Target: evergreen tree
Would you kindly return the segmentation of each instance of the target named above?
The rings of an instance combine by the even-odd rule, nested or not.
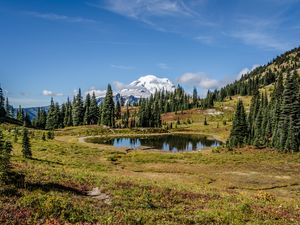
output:
[[[60,108],[58,103],[56,103],[56,109],[59,115],[59,119],[58,123],[59,121],[59,126],[60,128],[64,128],[65,127],[64,124],[64,120],[66,112],[66,105],[64,104],[62,104]]]
[[[59,109],[58,111],[57,107],[54,102],[53,98],[51,98],[51,101],[47,116],[46,125],[46,129],[50,129],[51,130],[55,129],[59,127]]]
[[[34,126],[41,129],[45,129],[46,125],[47,117],[46,111],[41,108],[38,108],[37,115],[36,120],[35,118]]]
[[[31,127],[31,120],[28,113],[26,111],[24,119],[23,124],[25,127]]]
[[[78,126],[83,124],[84,113],[83,102],[81,94],[81,90],[79,87],[79,90],[75,98],[74,97],[73,105],[73,109],[72,113],[73,119],[73,124],[74,126]]]
[[[85,108],[84,119],[84,124],[86,125],[90,125],[91,123],[91,111],[90,113],[91,99],[89,92],[86,96],[84,110]]]
[[[122,123],[124,128],[128,128],[129,123],[129,119],[130,115],[128,103],[126,106],[126,110],[122,118]]]
[[[69,99],[69,98],[68,96],[67,101],[65,104],[65,110],[64,121],[64,125],[65,127],[70,126],[74,125],[73,124],[72,113],[72,105]]]
[[[56,124],[56,128],[63,128],[64,126],[64,119],[63,119],[64,117],[65,109],[62,108],[61,110],[57,101],[55,104],[55,112],[56,118],[55,116],[56,120],[55,122]]]
[[[22,145],[22,152],[24,157],[27,158],[31,158],[32,156],[30,141],[28,134],[28,131],[25,127],[23,130]]]
[[[120,119],[121,117],[121,104],[119,100],[116,101],[116,106],[115,110],[116,114],[116,119]]]
[[[237,105],[233,121],[233,125],[232,128],[228,142],[228,145],[232,147],[241,147],[246,143],[246,139],[248,131],[248,128],[246,120],[246,116],[244,106],[242,100],[239,100],[237,104]]]
[[[8,175],[10,171],[10,162],[12,147],[11,143],[7,141],[4,141],[2,130],[0,130],[0,183],[6,183],[6,182],[8,179]]]
[[[98,123],[99,113],[99,108],[97,106],[97,102],[96,97],[94,92],[93,92],[90,105],[90,124],[96,124]]]
[[[54,135],[55,135],[53,130],[49,131],[47,133],[47,139],[51,140],[54,139]]]
[[[159,105],[158,101],[155,101],[153,105],[153,127],[161,127],[161,115],[159,107]]]
[[[103,105],[102,112],[102,118],[101,122],[102,124],[110,127],[114,127],[115,125],[115,115],[114,108],[113,94],[112,89],[110,84],[108,84],[107,90]]]
[[[5,100],[2,88],[0,86],[0,117],[4,117],[6,116],[5,105]]]
[[[299,149],[299,144],[298,146],[296,135],[294,131],[294,128],[292,119],[290,117],[289,127],[286,141],[285,143],[284,150],[289,151],[298,151]]]
[[[44,132],[43,132],[42,136],[42,140],[45,141],[46,141],[46,136]]]
[[[298,115],[299,112],[297,108],[298,100],[297,101],[299,87],[297,74],[293,73],[295,74],[289,74],[286,79],[284,90],[282,96],[282,100],[281,111],[279,119],[278,130],[280,137],[280,141],[279,148],[283,150],[285,147],[288,133],[290,128],[295,132],[297,132],[297,128],[295,126],[295,122],[297,121]],[[292,121],[291,123],[290,125],[290,120]]]
[[[195,107],[198,107],[198,95],[196,87],[194,87],[193,92],[193,100],[192,98],[193,102],[193,106]]]
[[[21,121],[22,123],[24,120],[24,111],[21,106],[20,104],[19,107],[17,111],[17,120]]]
[[[6,98],[5,105],[6,116],[8,117],[12,117],[13,115],[12,109],[10,105],[9,106],[9,102],[8,98]]]

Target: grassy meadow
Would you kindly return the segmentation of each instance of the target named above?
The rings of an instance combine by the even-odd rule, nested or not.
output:
[[[268,149],[254,149],[250,147],[230,151],[222,147],[193,152],[172,153],[155,150],[132,150],[82,142],[80,137],[98,135],[125,135],[134,134],[145,135],[169,132],[200,133],[211,135],[221,140],[226,140],[230,130],[234,100],[217,105],[215,111],[194,110],[176,114],[165,114],[162,119],[167,123],[180,121],[176,128],[170,130],[160,129],[117,129],[113,130],[96,126],[88,126],[67,128],[56,131],[54,140],[42,140],[42,131],[30,129],[33,159],[23,159],[21,151],[21,138],[20,134],[16,143],[10,132],[15,126],[7,124],[1,124],[5,135],[13,142],[12,168],[14,172],[25,175],[25,186],[18,188],[12,185],[1,187],[0,206],[0,224],[271,224],[300,224],[300,154],[282,153]],[[207,116],[208,125],[204,126],[203,121]],[[187,118],[193,122],[187,123]]]

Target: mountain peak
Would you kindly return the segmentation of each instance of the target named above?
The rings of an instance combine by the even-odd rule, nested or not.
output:
[[[144,75],[146,76],[141,76],[138,80],[134,81],[133,82],[129,84],[129,89],[136,89],[142,91],[144,96],[145,91],[147,94],[148,95],[153,94],[157,91],[165,90],[168,91],[174,91],[175,87],[175,85],[167,78],[160,78],[154,75]]]

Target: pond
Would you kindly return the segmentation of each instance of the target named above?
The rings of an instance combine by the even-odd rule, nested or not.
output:
[[[124,147],[132,149],[136,149],[140,148],[147,149],[145,148],[153,149],[157,149],[167,151],[175,151],[173,152],[182,151],[189,151],[200,150],[206,147],[214,147],[222,145],[222,142],[214,139],[211,139],[205,136],[193,135],[171,134],[173,135],[158,135],[152,136],[130,137],[115,137],[107,138],[95,137],[87,138],[86,141],[91,143],[104,144],[111,145],[115,147]]]

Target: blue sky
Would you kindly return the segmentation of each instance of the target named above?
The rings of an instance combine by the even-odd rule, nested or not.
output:
[[[73,94],[75,89],[81,87],[83,91],[96,90],[100,93],[110,82],[115,90],[143,75],[152,74],[162,77],[167,77],[175,83],[180,82],[189,91],[195,84],[202,94],[209,88],[219,87],[237,78],[241,71],[245,72],[258,65],[265,64],[276,56],[300,44],[300,2],[296,0],[235,0],[99,0],[5,0],[0,0],[0,81],[12,104],[16,106],[20,104],[25,107],[47,105],[52,95],[60,103]]]

